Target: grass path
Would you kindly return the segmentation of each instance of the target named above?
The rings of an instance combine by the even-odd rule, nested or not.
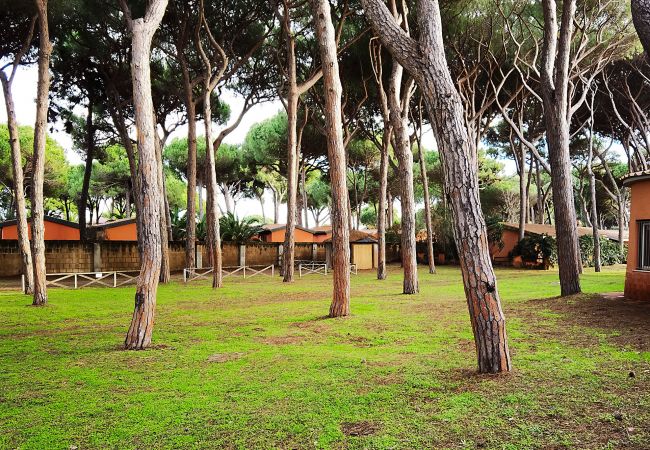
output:
[[[351,318],[327,320],[332,278],[314,275],[285,286],[279,278],[227,279],[225,288],[215,292],[206,284],[172,284],[160,287],[153,349],[140,352],[123,352],[120,347],[132,313],[133,289],[50,290],[50,307],[28,308],[29,298],[10,292],[0,292],[0,448],[66,449],[73,448],[513,448],[650,448],[650,304],[628,302],[616,297],[596,295],[623,290],[624,268],[608,268],[600,276],[587,271],[583,277],[584,295],[560,300],[557,272],[498,270],[499,286],[507,318],[514,373],[503,376],[476,376],[475,351],[458,269],[442,266],[436,276],[420,271],[422,293],[403,297],[399,267],[391,267],[389,279],[379,283],[370,272],[353,276]]]

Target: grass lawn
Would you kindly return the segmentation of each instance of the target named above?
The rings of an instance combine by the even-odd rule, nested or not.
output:
[[[392,266],[388,280],[379,283],[371,271],[352,277],[352,316],[344,319],[327,319],[331,290],[331,276],[312,275],[285,286],[280,278],[226,279],[226,287],[216,291],[203,282],[186,285],[175,283],[160,287],[153,349],[137,352],[120,350],[133,309],[133,288],[68,290],[51,289],[49,307],[29,308],[30,299],[14,292],[0,292],[0,448],[66,449],[77,448],[512,448],[650,448],[650,305],[597,294],[623,290],[624,268],[609,268],[597,275],[589,268],[582,278],[585,295],[560,300],[557,272],[498,270],[499,287],[507,319],[514,372],[499,376],[477,376],[473,341],[458,268],[440,267],[438,275],[430,275],[421,267],[419,296],[402,296],[400,268]]]

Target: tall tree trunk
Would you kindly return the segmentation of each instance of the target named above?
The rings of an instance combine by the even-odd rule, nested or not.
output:
[[[491,262],[486,227],[480,205],[478,178],[478,156],[475,142],[470,139],[465,123],[462,102],[449,72],[443,45],[442,27],[438,3],[434,0],[422,0],[418,1],[419,42],[412,41],[399,26],[381,0],[362,0],[366,16],[370,21],[375,32],[392,54],[416,79],[424,97],[429,115],[433,123],[442,158],[445,193],[449,198],[454,219],[454,232],[477,352],[479,372],[494,372],[509,371],[511,367],[504,316],[501,308],[496,279]]]
[[[153,0],[148,3],[145,17],[132,20],[126,2],[121,2],[132,37],[131,62],[131,69],[136,126],[138,130],[137,143],[139,157],[138,174],[142,205],[137,214],[141,214],[141,232],[142,244],[141,267],[136,288],[134,311],[131,323],[124,344],[126,349],[144,349],[150,345],[153,329],[157,291],[161,266],[161,238],[160,215],[162,190],[158,178],[159,171],[156,144],[157,135],[154,125],[154,111],[151,90],[151,78],[150,67],[152,38],[160,23],[167,7],[167,0]]]
[[[519,215],[519,229],[518,240],[521,241],[525,236],[525,230],[527,219],[528,200],[527,193],[527,185],[525,176],[526,156],[527,151],[525,146],[523,143],[519,143],[519,153],[518,155],[520,171],[519,176],[519,192],[520,196]]]
[[[209,85],[209,76],[205,89],[205,94],[203,102],[204,107],[206,148],[206,168],[207,190],[208,199],[207,204],[208,208],[206,217],[207,233],[209,235],[208,244],[208,251],[211,256],[213,272],[212,288],[219,288],[223,286],[222,273],[222,257],[218,205],[215,154],[212,139],[210,98],[212,91]]]
[[[390,126],[388,122],[384,120],[384,131],[382,137],[382,145],[380,159],[380,176],[379,199],[379,210],[377,215],[378,221],[378,256],[377,279],[382,280],[387,279],[386,256],[386,244],[387,206],[388,172],[388,155],[390,143]]]
[[[650,0],[631,0],[631,9],[633,21],[635,28],[646,53],[646,57],[650,58]]]
[[[304,160],[304,156],[303,159],[301,174],[302,199],[302,214],[304,218],[303,221],[303,225],[307,228],[309,228],[308,219],[308,201],[306,187],[306,168]]]
[[[186,231],[185,246],[185,263],[187,268],[194,268],[196,265],[195,259],[196,237],[196,202],[197,180],[197,145],[196,122],[196,106],[192,98],[193,94],[188,80],[185,81],[185,104],[188,120],[188,144],[187,171],[186,175],[188,184],[187,189]]]
[[[89,98],[88,105],[88,110],[86,122],[86,158],[81,192],[78,206],[78,218],[81,240],[84,241],[87,239],[86,232],[86,213],[88,201],[88,194],[90,185],[90,181],[92,173],[92,164],[94,156],[95,138],[95,132],[93,120],[93,110],[94,102],[92,98]]]
[[[221,183],[221,189],[224,197],[226,208],[227,213],[232,214],[234,214],[234,201],[228,186],[224,183]]]
[[[329,0],[310,0],[322,62],[324,87],[323,92],[325,100],[325,124],[327,133],[328,154],[333,202],[331,214],[332,230],[333,297],[329,313],[330,317],[338,317],[350,315],[350,254],[347,195],[345,146],[343,142],[342,113],[341,97],[342,93],[337,56],[337,48],[334,29],[331,19]]]
[[[34,290],[34,284],[32,258],[29,240],[27,215],[24,184],[24,177],[18,127],[16,117],[15,107],[11,90],[14,72],[9,79],[4,72],[0,69],[0,80],[2,83],[7,113],[7,123],[9,134],[13,174],[13,186],[15,202],[14,203],[15,208],[19,250],[20,254],[22,271],[25,280],[24,291],[25,294],[33,294]]]
[[[411,150],[406,121],[409,107],[409,92],[404,93],[406,100],[402,100],[401,85],[403,68],[394,60],[388,95],[390,118],[395,146],[394,151],[398,160],[398,177],[400,181],[401,207],[402,212],[401,223],[401,254],[403,269],[403,294],[413,294],[419,292],[416,252],[415,205],[413,175],[413,155]],[[405,91],[411,88],[407,85]]]
[[[34,130],[34,144],[32,165],[31,207],[32,217],[32,237],[31,244],[34,282],[33,301],[33,306],[42,306],[47,304],[46,269],[44,235],[44,197],[43,192],[47,119],[48,99],[50,84],[50,76],[49,69],[52,46],[49,36],[48,19],[48,0],[35,0],[36,7],[38,12],[39,38],[38,67],[38,83],[36,104],[36,118]]]
[[[570,136],[570,109],[568,93],[570,54],[576,4],[575,0],[565,1],[562,7],[562,26],[558,31],[557,16],[557,6],[555,0],[542,0],[544,16],[544,44],[542,54],[542,72],[541,80],[544,114],[551,172],[553,202],[558,252],[558,260],[561,292],[563,296],[575,294],[581,292],[579,276],[582,267],[579,255],[576,212],[573,195],[572,172],[569,150]]]
[[[595,272],[601,272],[601,251],[598,221],[596,189],[596,181],[593,169],[594,155],[594,138],[593,134],[594,128],[594,112],[595,92],[592,92],[589,107],[590,114],[589,121],[589,135],[587,171],[589,182],[590,196],[591,206],[590,211],[592,226],[592,233],[594,246],[593,251],[594,266]]]
[[[435,259],[433,243],[433,227],[431,215],[431,205],[429,192],[428,179],[425,160],[420,138],[418,138],[418,151],[423,188],[424,198],[424,210],[427,235],[427,250],[429,270],[429,274],[435,274],[436,270],[435,265]],[[420,119],[420,127],[422,127]]]
[[[295,46],[295,39],[288,30],[285,30],[289,75],[287,101],[288,132],[287,145],[287,184],[288,188],[287,199],[287,221],[285,231],[285,237],[283,249],[283,265],[282,270],[284,282],[293,282],[294,278],[295,234],[297,202],[297,183],[298,179],[297,166],[297,119],[299,95],[297,84]],[[286,15],[290,13],[285,10]]]
[[[166,193],[164,175],[162,156],[162,144],[156,131],[156,150],[158,183],[161,189],[160,204],[160,223],[161,245],[161,267],[159,279],[161,283],[168,283],[171,277],[171,273],[169,255],[169,246],[168,221],[169,219],[166,213]]]

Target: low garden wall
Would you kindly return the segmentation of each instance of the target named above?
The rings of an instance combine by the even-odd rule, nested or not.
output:
[[[68,273],[140,270],[140,264],[137,243],[130,241],[105,241],[97,243],[83,243],[79,241],[45,241],[47,273]],[[279,264],[282,244],[254,242],[243,245],[227,242],[223,244],[223,266],[256,265]],[[17,241],[13,240],[0,240],[0,277],[15,277],[22,274],[21,261]],[[325,244],[306,244],[296,243],[295,259],[325,261]],[[185,266],[185,242],[170,242],[169,247],[170,271],[181,271]],[[207,266],[208,256],[206,247],[199,244],[201,253],[203,267]]]

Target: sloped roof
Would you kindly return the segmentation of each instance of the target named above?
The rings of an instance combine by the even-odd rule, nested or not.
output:
[[[78,223],[58,218],[49,216],[44,216],[44,221],[55,223],[73,228],[79,229]],[[7,220],[9,221],[0,222],[0,228],[17,224],[17,219]],[[27,220],[31,223],[31,219]]]
[[[284,229],[286,228],[286,224],[277,224],[273,223],[275,224],[266,224],[262,225],[263,231],[260,233],[263,233],[275,231],[279,230]],[[298,225],[296,225],[295,228],[313,234],[315,233],[314,230],[309,229]]]
[[[377,240],[373,238],[370,234],[360,230],[350,230],[350,243],[367,243],[372,244],[377,243]],[[329,238],[323,242],[332,242],[332,238]]]
[[[125,219],[119,219],[106,222],[98,224],[89,225],[89,228],[103,229],[107,228],[111,228],[125,225],[132,224],[136,222],[136,218],[127,218]]]
[[[650,170],[645,170],[647,171],[642,171],[630,173],[626,175],[622,178],[623,184],[624,186],[628,186],[636,182],[646,180],[650,180]]]
[[[539,235],[544,234],[554,237],[556,237],[556,230],[554,225],[544,224],[535,224],[527,223],[525,226],[525,232],[531,234]],[[599,230],[599,235],[603,236],[615,241],[618,241],[618,230]],[[593,231],[591,227],[577,227],[578,235],[580,236],[591,235]],[[501,224],[505,227],[503,228],[513,231],[519,231],[519,223],[509,223],[505,222]],[[628,232],[624,231],[624,240],[628,240]]]

